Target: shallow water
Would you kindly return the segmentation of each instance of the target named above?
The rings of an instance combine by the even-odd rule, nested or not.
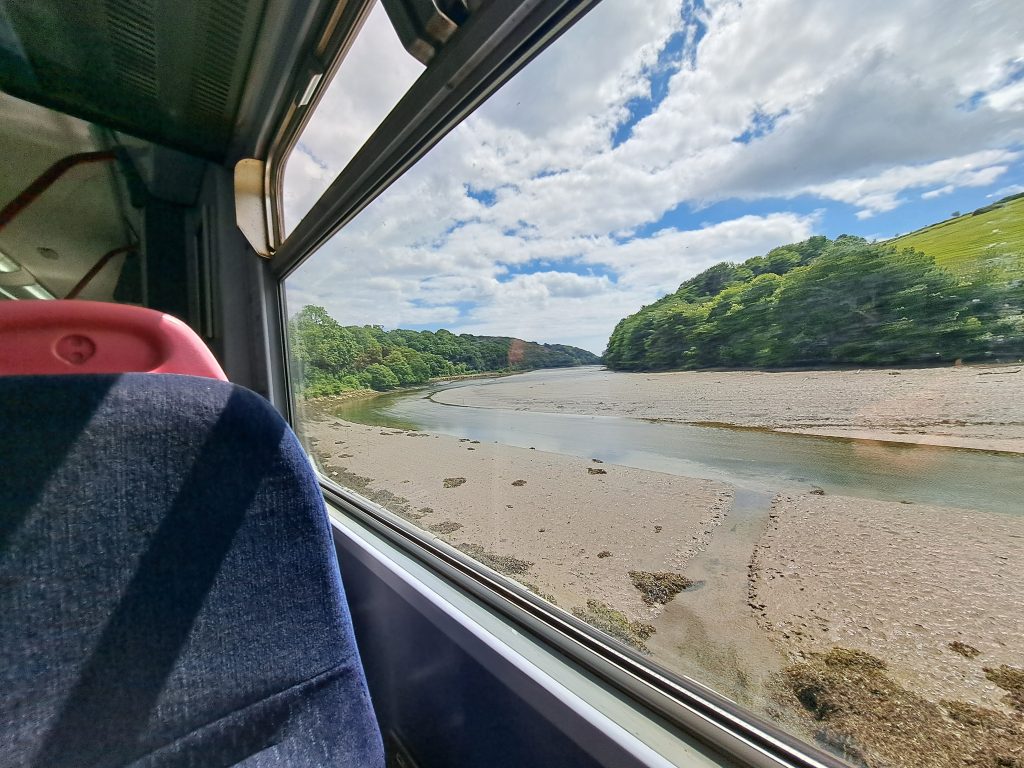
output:
[[[429,399],[438,388],[391,394],[370,399],[347,401],[332,410],[339,417],[359,423],[428,432],[559,453],[672,474],[718,480],[760,492],[819,488],[824,492],[884,500],[928,504],[1024,515],[1024,457],[990,452],[708,426],[655,422],[623,417],[563,414],[443,405]],[[467,387],[488,386],[484,381],[447,385]],[[543,371],[529,374],[542,382]]]

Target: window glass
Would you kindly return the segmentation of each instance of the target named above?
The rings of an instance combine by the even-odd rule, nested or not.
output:
[[[1014,765],[1024,738],[1024,368],[1024,18],[1014,0],[986,2],[705,2],[606,0],[524,70],[314,255],[286,284],[298,431],[327,477],[386,507],[678,674],[690,676],[807,740],[863,766]]]
[[[378,3],[373,8],[287,159],[283,181],[284,225],[286,234],[293,229],[405,93],[424,67],[404,49],[382,6]]]

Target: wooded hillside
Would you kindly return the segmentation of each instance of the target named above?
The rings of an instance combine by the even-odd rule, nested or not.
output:
[[[919,364],[957,360],[1016,359],[1024,356],[1024,280],[1009,277],[1004,267],[977,262],[972,269],[940,267],[933,256],[893,243],[869,243],[860,237],[842,236],[833,241],[821,236],[780,248],[738,264],[722,262],[682,284],[677,291],[621,320],[612,334],[604,358],[608,367],[625,370]]]
[[[600,358],[585,350],[565,345],[529,342],[509,337],[457,335],[443,329],[437,331],[385,330],[380,326],[342,326],[321,307],[309,305],[303,308],[289,323],[289,339],[297,390],[307,397],[322,397],[359,389],[386,390],[425,383],[433,378],[484,372],[560,367],[600,363]]]

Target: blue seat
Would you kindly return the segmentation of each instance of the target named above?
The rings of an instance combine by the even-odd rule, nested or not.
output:
[[[214,379],[168,374],[0,377],[0,766],[140,766],[384,766],[382,746],[353,635],[323,502],[307,459],[289,428],[264,399],[242,388]]]

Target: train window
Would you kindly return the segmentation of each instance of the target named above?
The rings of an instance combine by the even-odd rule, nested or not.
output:
[[[1016,765],[1024,738],[1024,367],[1024,162],[1019,124],[1024,102],[1024,17],[1013,0],[947,3],[693,2],[606,0],[525,68],[289,276],[285,284],[297,430],[327,479],[355,491],[522,585],[673,674],[701,682],[798,737],[859,765]],[[334,114],[317,127],[318,147],[343,146],[324,169],[306,152],[286,188],[285,208],[303,211],[350,155],[354,134]]]
[[[282,201],[285,234],[293,229],[393,107],[423,70],[423,66],[404,49],[382,6],[378,3],[371,9],[367,18],[288,157],[284,168]]]

